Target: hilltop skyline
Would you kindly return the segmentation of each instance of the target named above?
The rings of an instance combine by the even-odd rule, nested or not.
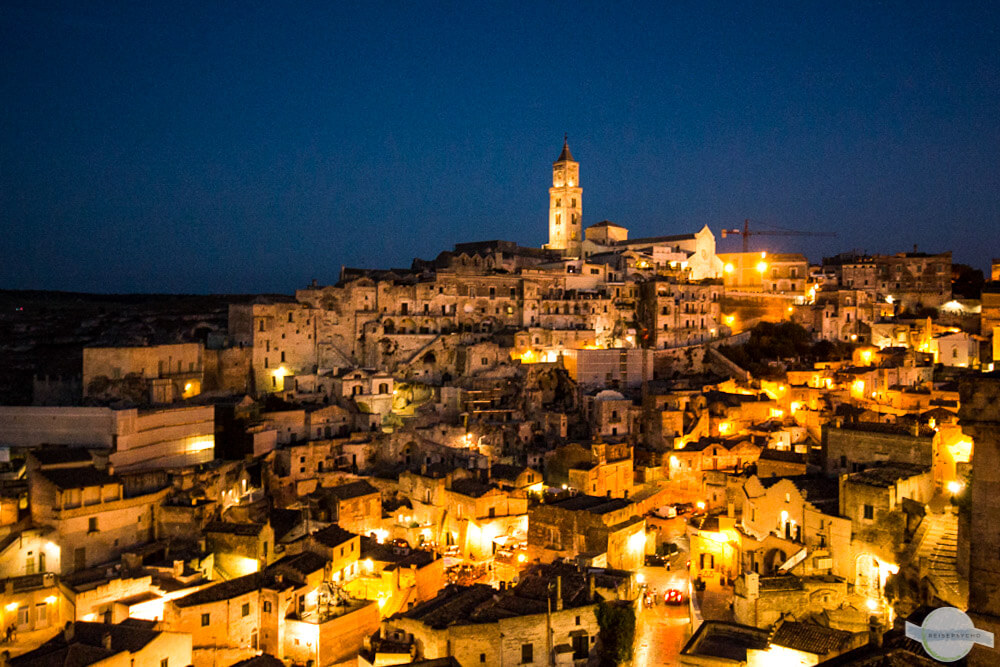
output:
[[[16,243],[0,269],[1,287],[109,292],[288,292],[311,281],[333,282],[341,266],[408,266],[413,257],[429,258],[459,242],[501,238],[536,247],[545,241],[549,171],[565,132],[581,165],[584,226],[609,218],[642,237],[739,226],[745,218],[785,228],[838,232],[837,239],[769,239],[768,250],[804,252],[812,261],[847,250],[954,252],[955,260],[985,270],[1000,234],[999,169],[994,158],[1000,137],[993,115],[1000,104],[997,16],[989,5],[886,4],[854,10],[815,4],[734,8],[730,5],[609,8],[598,5],[495,6],[468,13],[462,6],[308,5],[292,15],[262,4],[222,10],[193,3],[165,8],[84,6],[60,3],[9,3],[0,14],[0,89],[8,103],[0,113],[5,167],[0,174],[1,228]],[[739,238],[720,241],[720,252],[739,249]]]

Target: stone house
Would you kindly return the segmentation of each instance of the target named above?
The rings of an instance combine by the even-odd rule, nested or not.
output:
[[[933,446],[935,431],[923,426],[906,427],[891,424],[857,423],[840,422],[824,424],[822,431],[822,443],[824,454],[824,471],[830,473],[856,472],[867,466],[882,463],[905,463],[931,467],[933,460]]]
[[[743,570],[768,575],[780,572],[793,572],[801,574],[829,573],[849,579],[854,578],[850,555],[850,519],[823,513],[810,502],[800,486],[807,489],[808,481],[801,481],[797,484],[788,478],[762,480],[753,475],[744,485],[743,511],[739,527],[743,536]]]
[[[611,443],[595,442],[588,445],[577,443],[568,443],[546,453],[545,458],[546,481],[551,486],[565,484],[586,494],[626,499],[633,490],[634,480],[632,448],[628,443]]]
[[[184,667],[192,664],[192,637],[184,633],[160,630],[145,622],[127,621],[117,624],[78,621],[66,625],[63,631],[37,648],[12,659],[9,664],[13,667],[34,667],[38,665],[63,664],[76,664],[81,656],[85,656],[86,664],[114,665],[158,665],[162,667]]]
[[[154,533],[154,512],[168,494],[168,489],[147,493],[128,494],[120,478],[83,460],[74,460],[63,463],[44,463],[35,457],[29,457],[28,474],[30,512],[34,525],[50,527],[45,544],[38,543],[39,571],[53,571],[57,566],[62,575],[118,559],[124,550],[150,541]],[[55,550],[47,544],[58,546],[58,563],[49,563],[48,555],[55,556]]]
[[[549,563],[557,558],[575,559],[579,556],[598,558],[605,554],[607,567],[631,571],[642,565],[646,548],[645,520],[637,516],[634,504],[627,500],[585,495],[577,495],[566,499],[528,508],[528,550],[530,558]]]
[[[479,584],[471,586],[448,585],[438,596],[384,622],[381,635],[411,646],[417,661],[452,657],[460,664],[493,667],[504,665],[586,665],[595,654],[596,637],[599,631],[595,613],[599,598],[590,579],[573,568],[551,566],[526,575],[520,584],[500,593],[490,587]],[[551,638],[545,637],[551,627]]]
[[[202,531],[208,551],[214,554],[214,568],[218,576],[227,579],[252,573],[263,569],[276,560],[274,532],[269,523],[236,523],[215,521],[207,524]]]
[[[337,584],[348,581],[359,574],[358,562],[360,555],[360,536],[345,530],[336,525],[331,525],[310,535],[305,542],[306,549],[322,556],[328,561],[328,568],[329,574],[327,580]]]
[[[934,482],[930,468],[917,465],[896,463],[870,467],[861,472],[841,475],[839,479],[840,489],[840,514],[851,520],[854,540],[874,549],[877,554],[891,562],[895,559],[895,551],[903,546],[912,530],[903,511],[903,501],[908,498],[919,506],[929,503],[934,493]]]
[[[445,585],[444,560],[434,552],[384,544],[367,537],[361,537],[360,574],[345,585],[346,590],[356,599],[377,601],[381,617],[385,618],[435,597]]]

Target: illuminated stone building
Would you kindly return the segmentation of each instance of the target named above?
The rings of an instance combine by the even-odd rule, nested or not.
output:
[[[178,399],[186,399],[201,393],[204,382],[204,347],[197,343],[178,344],[138,347],[121,347],[83,348],[83,381],[84,397],[100,393],[103,385],[124,379],[129,376],[136,376],[148,383],[149,399],[155,403],[168,403]]]
[[[215,437],[214,408],[210,406],[182,405],[139,409],[133,408],[116,409],[104,407],[54,407],[10,406],[0,407],[0,442],[23,447],[36,447],[42,445],[72,445],[110,449],[110,462],[120,472],[158,469],[206,463],[214,458]]]
[[[912,312],[924,308],[937,308],[951,299],[951,274],[952,256],[950,251],[938,254],[931,254],[915,252],[890,255],[861,256],[851,253],[847,253],[823,260],[824,268],[832,271],[841,286],[866,292],[872,301],[896,304],[898,308]]]
[[[640,346],[659,349],[701,344],[719,336],[720,298],[722,286],[716,282],[688,283],[657,279],[639,284],[639,301],[636,311],[637,319],[640,325],[639,340]]]
[[[481,584],[470,586],[449,585],[434,598],[390,619],[384,624],[381,639],[406,643],[418,660],[447,659],[450,655],[458,664],[493,666],[542,664],[569,665],[586,664],[595,658],[598,629],[596,609],[602,598],[595,590],[593,573],[588,577],[569,567],[553,565],[539,568],[526,575],[518,585],[501,592]]]
[[[584,555],[597,565],[626,570],[634,570],[641,566],[646,552],[645,519],[636,515],[636,506],[628,500],[586,495],[578,495],[562,500],[530,508],[528,514],[528,545],[529,557],[547,563],[559,558],[574,559]]]
[[[95,465],[91,458],[59,456],[58,450],[51,457],[47,451],[30,456],[28,465],[29,503],[33,524],[50,528],[44,544],[40,543],[38,571],[59,571],[64,574],[84,569],[118,559],[125,550],[151,541],[154,536],[155,521],[154,512],[167,495],[167,489],[146,493],[127,493],[122,479]]]
[[[579,175],[579,163],[574,160],[567,143],[565,141],[562,151],[553,165],[553,184],[549,191],[549,242],[544,248],[564,251],[567,256],[579,258],[582,239],[582,192]]]

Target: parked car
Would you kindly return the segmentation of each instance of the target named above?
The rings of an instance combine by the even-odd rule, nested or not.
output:
[[[653,511],[653,515],[659,518],[665,518],[663,519],[673,518],[677,516],[677,512],[676,508],[672,505],[664,505],[657,508]]]
[[[668,589],[664,595],[664,600],[666,604],[679,605],[684,603],[684,595],[682,591],[678,589]]]
[[[645,557],[645,565],[652,567],[659,566],[661,567],[665,565],[666,560],[663,556],[655,554],[647,554]]]

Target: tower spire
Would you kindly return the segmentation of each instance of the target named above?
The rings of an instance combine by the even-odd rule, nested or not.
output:
[[[568,133],[564,133],[564,145],[560,154],[556,161],[556,162],[573,161],[573,157],[568,146]]]

